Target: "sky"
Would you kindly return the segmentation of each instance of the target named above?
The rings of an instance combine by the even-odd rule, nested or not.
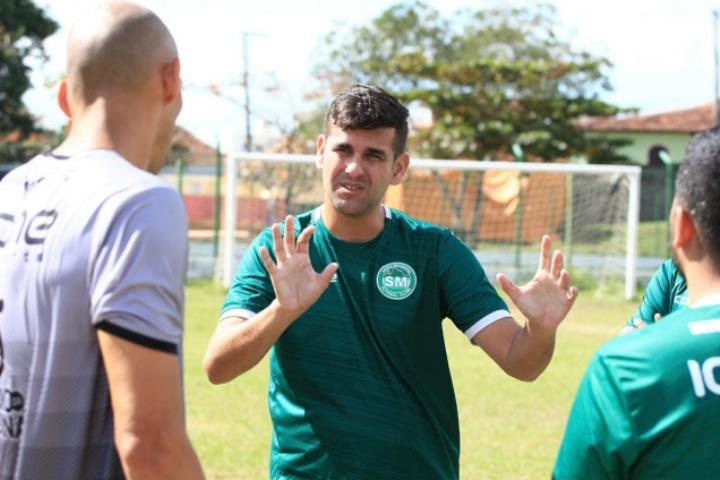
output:
[[[250,106],[265,120],[255,117],[251,124],[254,137],[261,139],[273,135],[272,123],[287,125],[293,113],[307,108],[302,95],[310,88],[313,59],[322,54],[318,46],[323,36],[336,29],[367,23],[395,2],[374,0],[135,0],[156,12],[168,26],[176,40],[180,54],[184,104],[178,123],[209,144],[231,141],[241,144],[245,129],[243,78],[243,35],[247,32],[250,84]],[[712,100],[715,91],[713,9],[720,9],[720,0],[548,0],[556,7],[562,35],[575,47],[607,58],[614,64],[608,73],[613,90],[603,98],[622,107],[640,108],[641,113],[653,113],[695,106]],[[44,43],[49,60],[34,70],[32,80],[35,87],[24,96],[26,104],[45,128],[57,128],[65,121],[55,102],[56,81],[64,72],[67,29],[85,8],[97,4],[99,0],[35,0],[62,28]],[[480,0],[425,0],[443,12],[450,13],[461,7],[481,8],[490,3]],[[212,93],[213,85],[219,87],[222,97]],[[528,2],[505,1],[522,7]]]

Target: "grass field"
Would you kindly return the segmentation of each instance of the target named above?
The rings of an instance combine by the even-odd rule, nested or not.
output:
[[[616,334],[635,307],[636,303],[610,299],[599,299],[590,292],[582,292],[572,312],[560,328],[554,361],[539,380],[533,383],[522,383],[506,376],[450,324],[446,326],[446,338],[460,415],[461,441],[461,479],[545,479],[549,477],[571,403],[581,376],[592,354],[599,345]],[[267,360],[228,385],[211,386],[202,372],[201,359],[216,322],[225,291],[208,283],[192,283],[187,288],[185,355],[185,380],[188,426],[192,440],[210,479],[266,479],[271,428],[267,410],[266,396],[268,369]]]

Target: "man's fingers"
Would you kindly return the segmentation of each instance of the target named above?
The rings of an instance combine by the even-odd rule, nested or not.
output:
[[[269,274],[272,276],[277,272],[277,267],[266,248],[261,246],[259,250],[264,265]]]
[[[286,256],[286,252],[284,246],[283,241],[280,234],[280,227],[278,223],[274,223],[271,228],[273,243],[273,247],[275,254],[276,259],[278,259],[278,262],[282,261]]]
[[[573,306],[572,305],[576,299],[579,293],[578,289],[574,286],[568,290],[568,291],[566,295],[567,300],[570,302],[570,306]]]
[[[288,215],[285,219],[285,223],[283,243],[286,255],[291,255],[295,250],[294,222],[292,216]]]
[[[563,267],[564,260],[563,259],[563,255],[560,250],[556,250],[553,254],[552,261],[551,275],[555,278],[558,278],[561,274]]]
[[[303,230],[300,234],[297,241],[296,252],[299,253],[309,253],[309,248],[310,240],[315,231],[315,226],[310,226]]]
[[[509,296],[513,303],[517,303],[516,300],[521,293],[519,287],[516,286],[512,280],[503,273],[499,273],[496,278],[505,293]]]
[[[562,269],[559,275],[558,285],[561,289],[566,290],[569,288],[570,282],[570,276],[569,274],[566,270]]]
[[[338,269],[338,264],[334,262],[327,265],[319,275],[321,283],[327,288],[333,276]]]
[[[539,269],[549,271],[550,269],[550,264],[551,240],[548,235],[543,235],[541,242],[541,247],[539,265]]]
[[[654,319],[656,322],[660,320],[662,317],[660,313],[655,313],[654,315]]]

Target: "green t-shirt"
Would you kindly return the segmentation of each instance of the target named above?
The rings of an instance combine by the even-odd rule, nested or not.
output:
[[[626,327],[635,327],[633,321],[637,319],[647,323],[655,323],[654,314],[659,313],[663,318],[671,313],[686,307],[688,299],[687,285],[684,277],[672,260],[668,259],[657,270],[646,287],[642,302],[637,310],[627,322]]]
[[[310,246],[310,259],[317,272],[333,261],[339,263],[338,273],[318,301],[286,330],[273,347],[270,359],[269,407],[273,425],[270,471],[271,479],[454,479],[458,477],[459,433],[456,403],[444,343],[441,321],[447,317],[470,338],[492,322],[510,315],[472,252],[448,230],[417,221],[397,211],[386,209],[385,227],[377,237],[366,243],[347,243],[336,238],[325,228],[317,209],[296,217],[296,233],[313,223],[317,227]],[[271,233],[267,230],[259,235],[243,258],[223,307],[223,316],[255,314],[267,307],[275,295],[257,249],[262,244],[272,251]]]
[[[699,479],[716,478],[720,471],[720,306],[716,305],[684,309],[649,327],[611,341],[599,350],[592,361],[580,385],[568,422],[555,467],[553,479]]]

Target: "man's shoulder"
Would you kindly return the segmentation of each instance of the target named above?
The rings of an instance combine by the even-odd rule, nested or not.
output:
[[[38,168],[40,163],[44,161],[46,155],[42,154],[38,154],[20,165],[14,165],[10,169],[7,165],[3,171],[3,175],[0,180],[6,187],[11,184],[23,183],[27,177],[29,172],[36,168]]]
[[[135,167],[117,153],[107,150],[91,150],[76,155],[65,157],[45,153],[38,155],[9,173],[3,180],[3,192],[9,195],[25,195],[29,192],[33,192],[33,196],[41,202],[43,198],[53,199],[62,198],[67,202],[101,206],[126,204],[128,200],[142,198],[148,195],[153,198],[160,197],[163,202],[179,205],[182,201],[176,190],[166,181],[158,176]]]
[[[141,169],[132,164],[118,153],[111,151],[91,151],[78,158],[79,170],[87,169],[87,172],[102,178],[110,184],[114,184],[120,187],[130,186],[139,189],[165,188],[172,189],[169,183],[160,176],[151,173]]]
[[[683,275],[676,264],[673,259],[669,259],[664,261],[659,270],[660,274],[664,276],[668,284],[676,287],[680,285],[681,286],[686,286],[686,281]]]
[[[95,185],[101,185],[104,193],[99,196],[108,200],[99,200],[104,203],[111,198],[111,204],[125,205],[129,202],[141,202],[145,201],[162,203],[167,208],[176,209],[182,207],[182,199],[176,189],[160,176],[138,168],[114,151],[93,151],[78,159],[78,180],[91,178],[95,178]]]
[[[614,338],[599,349],[597,355],[602,358],[613,359],[617,361],[639,359],[654,359],[660,356],[670,357],[676,354],[681,355],[691,348],[693,343],[704,340],[700,332],[715,333],[720,336],[720,305],[714,305],[700,308],[687,308],[673,312],[665,317],[660,321],[631,333]]]
[[[320,218],[320,214],[321,210],[319,206],[310,210],[294,215],[293,217],[295,224],[296,229],[304,229],[318,221]]]
[[[101,189],[109,194],[123,190],[143,190],[159,188],[174,190],[172,186],[160,176],[141,169],[132,164],[118,153],[110,150],[90,150],[67,157],[42,154],[35,157],[18,169],[17,174],[27,177],[40,176],[49,177],[53,175],[60,181],[69,183],[75,191],[91,191]]]
[[[70,171],[67,176],[68,185],[64,190],[64,196],[71,203],[84,202],[89,209],[95,210],[94,220],[100,224],[104,222],[115,222],[119,218],[134,218],[144,221],[165,224],[173,224],[186,229],[186,217],[185,208],[182,198],[177,190],[161,177],[138,168],[113,151],[100,150],[87,152],[70,158],[73,164],[66,166]]]
[[[298,214],[292,215],[294,226],[294,230],[296,235],[306,228],[317,223],[321,220],[321,210],[319,206],[310,210]],[[281,233],[284,232],[285,217],[276,220],[268,225],[261,231],[261,235],[270,233],[270,229],[273,223],[277,223],[280,225]]]
[[[662,334],[667,335],[685,334],[690,335],[694,335],[692,326],[693,322],[712,321],[720,319],[720,304],[712,304],[698,307],[690,307],[674,311],[655,324],[653,328]]]
[[[404,230],[412,231],[415,234],[434,236],[453,236],[451,229],[438,225],[413,217],[399,210],[391,208],[388,208],[390,219],[397,228]]]

